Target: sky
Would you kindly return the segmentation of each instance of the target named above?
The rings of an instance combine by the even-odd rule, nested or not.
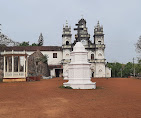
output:
[[[138,55],[135,50],[135,45],[138,39],[141,34],[141,0],[0,0],[0,24],[3,24],[0,27],[2,33],[3,33],[13,40],[18,42],[29,41],[31,45],[33,42],[37,43],[40,33],[42,33],[44,38],[44,45],[51,46],[62,46],[62,36],[63,24],[65,25],[67,19],[69,25],[71,26],[72,35],[72,40],[74,40],[74,36],[77,32],[73,30],[76,26],[74,25],[83,17],[87,22],[88,32],[91,36],[90,39],[93,43],[94,28],[98,21],[103,25],[105,37],[104,39],[106,47],[105,52],[105,57],[107,62],[118,62],[123,63],[132,62],[134,57],[137,60]]]

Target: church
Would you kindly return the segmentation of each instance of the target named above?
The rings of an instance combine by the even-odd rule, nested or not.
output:
[[[75,25],[78,27],[73,29],[77,31],[77,32],[75,36],[75,40],[73,42],[72,40],[72,36],[71,29],[70,25],[69,27],[67,22],[65,26],[63,26],[62,41],[62,46],[15,46],[17,45],[11,46],[11,45],[6,47],[0,48],[0,54],[3,54],[4,50],[6,51],[10,51],[14,50],[14,52],[19,52],[24,51],[29,55],[33,54],[35,51],[39,50],[43,55],[47,55],[48,57],[48,63],[50,71],[51,76],[54,77],[61,77],[66,74],[68,69],[68,65],[71,61],[70,54],[71,51],[73,51],[73,48],[76,43],[77,42],[81,42],[84,46],[85,48],[88,52],[88,62],[91,63],[91,77],[111,77],[111,69],[107,67],[106,66],[106,60],[104,54],[105,48],[104,39],[103,28],[98,22],[94,29],[93,41],[90,40],[90,35],[88,32],[86,24],[86,20],[82,18],[82,19],[79,20],[77,24]],[[4,40],[1,36],[0,42],[2,42]]]
[[[73,51],[73,48],[76,43],[77,42],[81,42],[84,46],[85,48],[88,52],[88,62],[91,63],[91,76],[94,77],[111,77],[111,69],[107,67],[106,66],[106,60],[104,54],[105,47],[104,40],[103,28],[104,27],[100,26],[99,21],[97,24],[94,29],[93,42],[90,39],[90,35],[87,30],[86,24],[86,20],[82,18],[83,19],[79,20],[78,24],[75,25],[78,27],[73,30],[77,30],[77,34],[75,35],[75,39],[73,43],[71,37],[72,36],[71,31],[71,27],[68,27],[68,26],[67,22],[66,25],[63,27],[62,42],[63,60],[62,58],[63,69],[63,73],[65,73],[67,70],[68,62],[69,64],[71,60],[70,57],[70,52]]]

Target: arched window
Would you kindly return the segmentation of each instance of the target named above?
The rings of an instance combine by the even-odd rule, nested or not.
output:
[[[69,45],[69,41],[66,41],[66,45]]]
[[[91,60],[94,60],[94,54],[91,54]]]

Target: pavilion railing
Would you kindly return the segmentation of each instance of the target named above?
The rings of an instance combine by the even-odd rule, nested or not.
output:
[[[13,75],[12,72],[5,72],[5,74],[4,78],[25,78],[25,72],[13,72]]]

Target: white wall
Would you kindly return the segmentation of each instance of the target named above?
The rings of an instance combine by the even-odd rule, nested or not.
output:
[[[93,77],[105,77],[106,73],[105,75],[105,63],[96,63],[95,72],[94,74],[96,75]]]
[[[106,77],[111,77],[111,69],[107,67],[106,68]]]
[[[70,59],[70,49],[64,49],[63,52],[63,59]]]
[[[48,55],[48,65],[60,65],[62,58],[62,51],[42,51],[40,52],[44,55]],[[30,55],[35,52],[33,51],[28,51],[26,52],[29,56]],[[53,58],[53,53],[57,53],[57,58]]]
[[[95,59],[105,59],[104,54],[104,50],[102,49],[98,49],[100,50],[96,50],[95,55]]]

